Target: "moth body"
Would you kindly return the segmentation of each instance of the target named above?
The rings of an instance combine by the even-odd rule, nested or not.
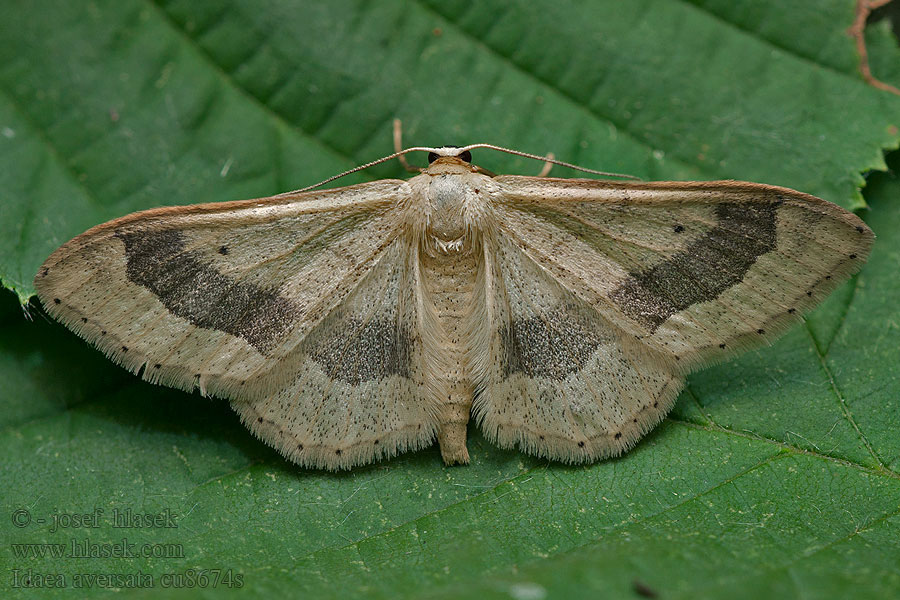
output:
[[[328,190],[307,191],[254,200],[146,210],[98,225],[61,246],[43,264],[33,282],[47,311],[112,358],[147,381],[228,399],[249,429],[291,461],[310,468],[345,469],[438,443],[446,463],[467,463],[466,426],[472,414],[490,441],[564,463],[582,463],[622,454],[662,420],[673,405],[688,372],[773,340],[863,265],[875,236],[858,217],[824,200],[786,188],[743,182],[633,182],[488,175],[448,148],[440,148],[430,166],[408,181],[384,180]]]
[[[424,240],[420,252],[425,301],[434,307],[440,329],[438,353],[444,355],[444,361],[428,371],[436,378],[435,387],[440,390],[436,401],[441,405],[437,435],[443,459],[448,464],[464,464],[470,462],[466,444],[466,430],[473,401],[473,387],[470,361],[474,353],[485,352],[487,348],[476,348],[477,339],[469,335],[479,301],[476,294],[478,262],[481,257],[482,228],[488,224],[484,193],[493,186],[490,177],[476,172],[471,165],[453,157],[443,157],[434,161],[425,172],[409,181],[414,206],[426,216],[421,233],[415,238]]]

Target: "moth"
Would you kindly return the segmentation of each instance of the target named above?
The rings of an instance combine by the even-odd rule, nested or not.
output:
[[[419,150],[429,151],[429,165],[409,180],[383,180],[326,190],[302,190],[262,199],[145,210],[96,226],[55,250],[33,281],[46,311],[121,365],[151,382],[226,399],[253,433],[298,465],[331,470],[346,469],[431,445],[436,438],[446,464],[467,463],[466,430],[471,415],[493,443],[566,463],[583,463],[623,454],[666,416],[691,371],[774,339],[863,265],[873,242],[873,233],[857,216],[819,198],[786,188],[738,181],[651,182],[494,175],[472,164],[470,151],[483,146],[411,148],[380,160]]]

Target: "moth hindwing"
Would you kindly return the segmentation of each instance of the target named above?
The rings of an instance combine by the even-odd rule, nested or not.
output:
[[[124,367],[152,382],[227,399],[254,434],[301,466],[344,469],[431,445],[436,437],[446,463],[467,463],[466,428],[471,413],[495,443],[571,464],[592,461],[626,452],[667,414],[690,371],[773,339],[865,263],[874,235],[858,217],[823,200],[789,189],[745,182],[634,182],[491,175],[444,148],[428,166],[410,180],[385,180],[322,191],[307,191],[254,200],[156,209],[132,214],[94,227],[55,250],[38,272],[34,284],[48,312]]]

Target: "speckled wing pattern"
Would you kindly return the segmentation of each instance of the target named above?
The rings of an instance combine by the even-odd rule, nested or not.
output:
[[[405,182],[388,180],[333,190],[245,201],[158,209],[136,213],[93,228],[62,246],[44,263],[34,281],[46,310],[117,362],[151,382],[230,399],[247,426],[294,461],[307,466],[339,468],[433,443],[435,406],[418,398],[423,376],[421,341],[413,254],[402,228]]]
[[[495,208],[497,231],[490,239],[482,283],[493,328],[474,409],[488,437],[504,446],[516,445],[535,454],[570,462],[581,462],[623,453],[663,418],[673,404],[687,372],[773,339],[865,263],[874,235],[854,214],[812,196],[784,188],[742,182],[622,183],[588,180],[501,176],[494,179],[500,191]]]

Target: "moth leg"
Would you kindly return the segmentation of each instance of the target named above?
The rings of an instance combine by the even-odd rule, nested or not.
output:
[[[546,154],[546,160],[541,170],[537,175],[537,177],[544,177],[548,176],[553,166],[553,163],[549,161],[554,160],[555,156],[552,152]]]
[[[393,124],[393,140],[395,153],[399,153],[403,150],[402,143],[402,123],[400,119],[394,119]],[[401,154],[397,158],[406,171],[416,173],[420,173],[423,169],[409,165],[405,155]]]

